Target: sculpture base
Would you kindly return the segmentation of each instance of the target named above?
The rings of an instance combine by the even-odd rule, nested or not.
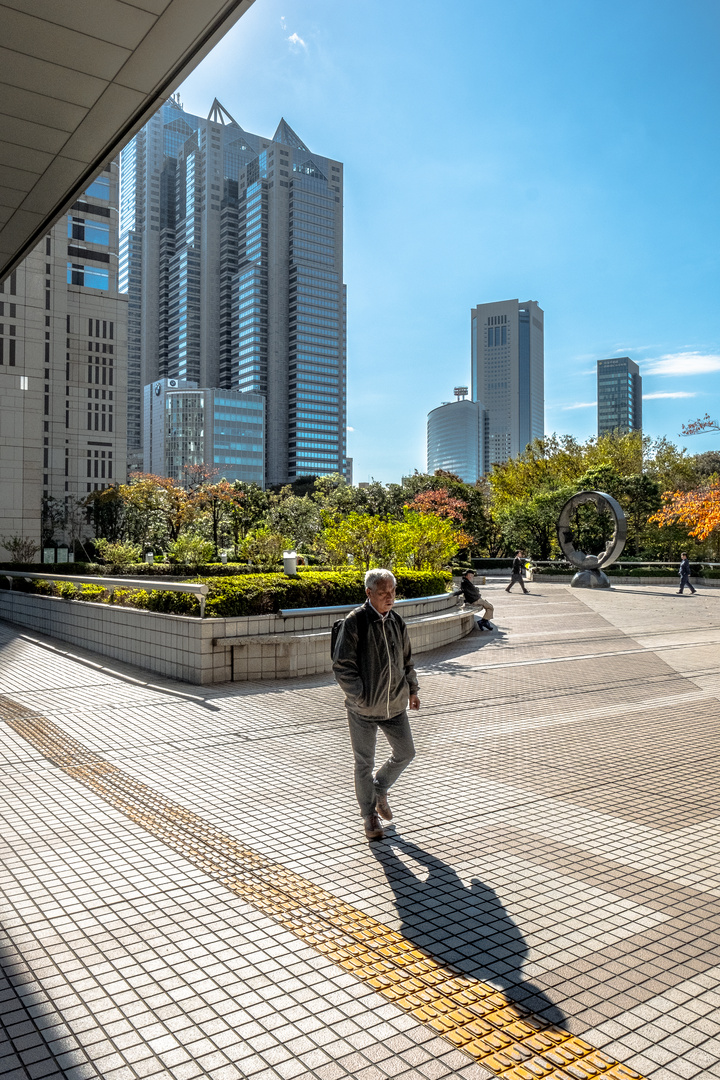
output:
[[[594,589],[611,587],[608,577],[600,570],[590,570],[586,569],[577,571],[571,581],[571,587],[576,588],[589,588]]]

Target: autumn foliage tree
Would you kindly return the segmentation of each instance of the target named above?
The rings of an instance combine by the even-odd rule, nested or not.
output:
[[[702,417],[682,426],[681,435],[686,437],[702,433],[706,431],[715,431],[720,430],[720,426],[716,420],[712,420],[708,412]]]
[[[468,503],[462,499],[454,497],[445,489],[429,490],[419,493],[409,502],[405,504],[406,509],[423,514],[433,514],[459,524],[464,521],[468,507]]]
[[[674,491],[663,493],[663,507],[648,520],[663,526],[679,524],[687,528],[689,535],[701,541],[706,541],[712,536],[720,536],[720,478],[716,474],[700,487],[687,491]]]

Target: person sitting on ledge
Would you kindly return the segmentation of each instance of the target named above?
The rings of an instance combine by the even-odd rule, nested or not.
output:
[[[459,592],[464,598],[466,605],[478,609],[482,609],[482,615],[476,619],[477,630],[494,630],[493,626],[489,620],[493,617],[494,609],[481,595],[479,590],[473,581],[474,570],[467,570],[460,579]]]

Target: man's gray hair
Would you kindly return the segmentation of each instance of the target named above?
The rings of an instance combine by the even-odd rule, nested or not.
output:
[[[389,582],[395,585],[396,581],[395,577],[389,569],[376,568],[367,571],[364,579],[365,587],[374,591],[380,582]]]

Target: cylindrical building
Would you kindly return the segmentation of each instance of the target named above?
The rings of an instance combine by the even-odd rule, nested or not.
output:
[[[454,473],[464,482],[474,483],[485,473],[485,439],[486,413],[479,402],[464,399],[442,405],[428,413],[427,430],[427,471],[431,474],[440,469]]]

